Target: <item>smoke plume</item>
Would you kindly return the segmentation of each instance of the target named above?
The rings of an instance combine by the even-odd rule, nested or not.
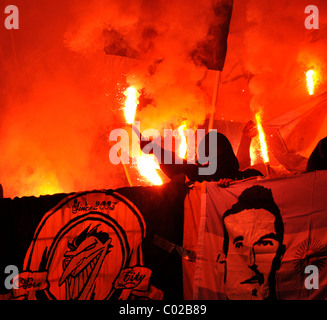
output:
[[[75,0],[67,2],[47,0],[43,1],[33,0],[28,2],[19,0],[14,2],[20,11],[20,30],[1,29],[1,144],[0,175],[5,197],[24,196],[105,188],[115,188],[127,184],[123,168],[110,163],[108,156],[110,145],[107,138],[112,129],[125,126],[122,109],[123,93],[127,86],[134,85],[143,91],[143,100],[136,118],[141,121],[142,130],[149,128],[161,129],[178,127],[184,118],[197,125],[203,122],[208,112],[210,98],[198,83],[205,73],[205,68],[191,60],[190,51],[206,36],[210,22],[214,16],[211,9],[211,1],[155,1],[145,0],[129,1]],[[108,35],[122,37],[123,41],[118,41],[119,49],[124,51],[125,56],[109,53]]]

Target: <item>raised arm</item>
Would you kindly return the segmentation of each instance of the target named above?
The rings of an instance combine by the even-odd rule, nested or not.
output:
[[[250,147],[253,136],[254,138],[258,133],[255,123],[251,120],[249,121],[248,121],[243,130],[241,139],[237,154],[238,162],[239,160],[240,170],[243,170],[251,166]]]

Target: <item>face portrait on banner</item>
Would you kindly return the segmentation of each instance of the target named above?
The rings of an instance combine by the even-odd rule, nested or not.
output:
[[[258,300],[276,298],[275,289],[275,274],[279,267],[285,248],[283,244],[283,223],[279,209],[275,203],[270,189],[267,189],[261,186],[254,186],[243,191],[238,200],[232,207],[224,213],[223,217],[224,237],[223,248],[225,259],[219,259],[219,263],[223,263],[225,267],[224,280],[225,286],[226,298],[232,300]]]

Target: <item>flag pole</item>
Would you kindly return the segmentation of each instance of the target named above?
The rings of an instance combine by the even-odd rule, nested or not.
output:
[[[123,162],[125,161],[121,161],[121,163],[122,165],[127,179],[130,187],[134,186],[133,185],[130,175],[125,163]],[[121,148],[119,151],[119,157],[121,157]]]
[[[215,115],[217,101],[219,88],[220,84],[221,75],[221,71],[218,70],[215,76],[215,79],[214,88],[211,106],[210,117],[208,127],[208,133],[212,128],[213,130],[213,126]],[[202,181],[202,188],[201,190],[202,194],[206,194],[206,186],[207,184],[205,180],[203,183]]]
[[[133,185],[133,183],[132,183],[130,175],[127,169],[125,164],[123,162],[123,166],[125,173],[127,179],[130,187],[134,186]]]
[[[220,87],[221,71],[218,70],[215,77],[214,89],[213,93],[211,106],[210,117],[208,127],[208,131],[212,129],[213,129],[213,125],[215,116],[217,102],[219,87]]]

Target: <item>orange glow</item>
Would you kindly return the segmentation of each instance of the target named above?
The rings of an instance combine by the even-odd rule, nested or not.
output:
[[[261,123],[261,116],[259,111],[255,116],[257,124],[257,126],[259,137],[261,151],[264,162],[267,163],[269,162],[268,150],[266,142],[265,134]]]
[[[49,183],[44,183],[46,184],[41,185],[38,189],[34,194],[35,195],[51,195],[59,193],[62,193],[63,191],[60,187],[54,186]]]
[[[133,87],[132,86],[128,88],[127,88],[124,94],[126,97],[124,112],[126,120],[126,121],[128,124],[132,124],[134,121],[137,107],[139,100],[138,101],[139,95],[139,94],[137,90]]]
[[[34,179],[41,182],[40,184],[36,185],[32,188],[32,194],[35,196],[47,195],[51,195],[59,193],[63,193],[64,191],[55,175],[52,173],[42,172],[38,172],[38,173],[37,177],[33,176]]]
[[[178,153],[179,157],[184,158],[185,158],[187,150],[187,142],[186,138],[184,134],[184,132],[186,128],[186,124],[183,123],[180,127],[179,125],[178,131],[181,139],[181,144],[180,142]]]
[[[313,95],[314,94],[316,85],[318,80],[317,75],[317,73],[312,69],[310,69],[310,70],[306,72],[306,79],[307,87],[309,95]]]

